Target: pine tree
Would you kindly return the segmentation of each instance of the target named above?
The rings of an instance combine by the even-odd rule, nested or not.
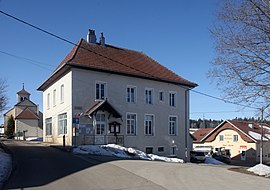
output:
[[[11,137],[14,136],[15,125],[15,121],[13,116],[11,115],[8,119],[7,124],[7,128],[5,132],[5,133],[7,137]]]

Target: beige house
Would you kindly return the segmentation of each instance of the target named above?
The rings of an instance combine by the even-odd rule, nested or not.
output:
[[[198,85],[182,78],[143,53],[106,44],[102,33],[99,44],[96,40],[95,30],[89,30],[87,40],[81,39],[68,54],[52,74],[37,90],[43,91],[44,133],[44,141],[55,143],[62,144],[64,139],[67,145],[93,144],[100,144],[115,143],[130,147],[134,147],[147,152],[162,155],[176,156],[182,158],[186,158],[189,151],[192,147],[192,141],[188,131],[189,121],[189,90]]]
[[[16,97],[17,95],[17,104],[11,109],[4,114],[4,125],[6,128],[8,120],[8,119],[11,115],[14,117],[15,123],[15,136],[19,139],[21,139],[31,137],[42,137],[43,135],[43,113],[38,110],[38,106],[30,100],[30,93],[25,90],[23,85],[22,91],[17,92]]]
[[[261,124],[242,121],[231,120],[233,121],[225,121],[223,122],[215,128],[200,129],[192,134],[197,139],[193,141],[193,148],[197,150],[201,148],[211,147],[213,151],[217,148],[223,147],[230,150],[232,160],[236,160],[246,162],[258,162],[260,155],[260,148],[261,136],[263,141],[263,162],[270,162],[270,126],[265,124],[261,125]],[[263,136],[260,135],[263,131]]]

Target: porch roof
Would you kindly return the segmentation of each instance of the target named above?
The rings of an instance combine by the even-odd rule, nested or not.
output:
[[[88,109],[87,110],[85,113],[85,115],[88,115],[93,116],[96,112],[100,110],[109,112],[109,113],[113,115],[113,117],[117,118],[121,118],[123,116],[106,100],[102,100],[104,101],[98,101],[94,102],[94,104]]]

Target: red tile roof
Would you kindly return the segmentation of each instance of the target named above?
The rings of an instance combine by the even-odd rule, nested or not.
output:
[[[197,139],[192,142],[200,142],[205,136],[211,132],[214,128],[203,128],[199,129],[193,133],[193,136]]]
[[[24,109],[16,118],[17,119],[39,119],[39,118],[33,111],[28,108]]]
[[[47,88],[53,82],[71,67],[76,67],[93,70],[105,72],[112,72],[118,74],[144,78],[172,83],[182,85],[189,87],[194,87],[198,85],[185,79],[177,75],[171,71],[143,53],[138,51],[130,50],[109,45],[101,46],[103,45],[88,43],[84,39],[80,39],[78,43],[64,59],[56,69],[48,80],[43,83],[37,90],[43,90]]]
[[[212,142],[220,132],[224,130],[229,129],[236,131],[241,137],[244,141],[249,142],[256,142],[261,140],[257,138],[259,137],[261,133],[261,129],[260,124],[256,123],[253,122],[251,127],[249,125],[251,122],[233,120],[229,121],[225,121],[220,124],[220,125],[213,129],[213,128],[209,131],[206,130],[208,129],[201,129],[197,131],[193,134],[195,136],[197,140],[193,142]],[[263,124],[264,127],[263,134],[264,141],[269,141],[270,139],[270,126],[266,124]],[[204,135],[199,135],[201,134],[206,134]],[[196,136],[194,134],[197,133]],[[198,137],[202,136],[201,137],[201,138]]]

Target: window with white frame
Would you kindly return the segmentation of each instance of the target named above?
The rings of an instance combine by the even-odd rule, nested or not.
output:
[[[53,92],[53,106],[56,106],[56,89],[54,89]]]
[[[96,82],[96,90],[95,88],[96,96],[96,100],[105,100],[106,96],[106,83],[102,82]]]
[[[233,135],[233,141],[236,142],[238,141],[238,135]]]
[[[62,114],[58,115],[58,135],[62,135],[67,134],[67,113]]]
[[[99,135],[103,135],[105,134],[106,118],[104,113],[98,113],[98,115],[97,113],[95,117],[96,121],[96,134]]]
[[[46,129],[45,134],[47,136],[52,135],[52,118],[49,118],[45,119],[45,125]]]
[[[50,93],[48,93],[47,96],[47,109],[50,109]]]
[[[145,117],[144,125],[145,129],[145,135],[153,135],[154,133],[154,115],[146,114]]]
[[[127,89],[127,102],[130,103],[135,103],[136,101],[136,87],[132,86],[128,86]]]
[[[175,116],[169,116],[169,135],[176,135],[176,131],[177,121],[177,117]]]
[[[159,100],[162,102],[164,102],[164,91],[159,91]]]
[[[127,135],[136,135],[136,116],[137,118],[136,114],[132,113],[127,113],[126,118],[126,125],[127,129],[126,130]]]
[[[60,102],[63,103],[64,101],[64,84],[62,84],[60,88]]]
[[[145,89],[145,103],[148,104],[153,104],[153,89]]]
[[[219,141],[224,141],[224,135],[219,135]]]
[[[176,106],[176,101],[175,103],[176,97],[176,93],[174,92],[170,92],[169,95],[169,106],[174,107]]]

